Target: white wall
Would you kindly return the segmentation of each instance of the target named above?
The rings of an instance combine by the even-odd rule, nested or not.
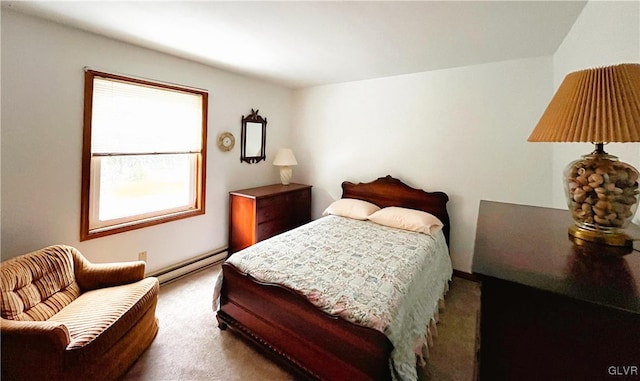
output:
[[[102,262],[137,259],[137,252],[148,251],[148,272],[227,246],[228,190],[279,182],[277,169],[270,164],[277,148],[289,145],[292,90],[288,89],[94,35],[3,9],[1,26],[2,122],[1,160],[2,170],[2,260],[55,243],[64,243],[78,247],[91,261]],[[209,93],[208,149],[205,215],[79,243],[83,94],[83,70],[85,66],[103,70],[207,89]],[[267,120],[267,161],[251,165],[240,162],[240,119],[256,107]],[[228,130],[236,136],[237,146],[229,153],[222,153],[216,146],[217,134]]]
[[[583,69],[631,62],[640,63],[640,1],[589,1],[554,56],[554,88],[557,88],[568,73]],[[559,174],[553,178],[553,206],[567,209],[562,186],[562,171],[568,163],[593,150],[593,145],[582,143],[547,143],[553,146],[553,172]],[[640,169],[640,143],[614,143],[604,147],[607,152]],[[636,214],[636,222],[640,223],[640,214]]]
[[[479,200],[486,199],[545,206],[551,202],[549,171],[551,167],[551,147],[526,142],[553,91],[552,57],[529,59],[503,62],[311,88],[296,91],[294,95],[292,125],[293,133],[292,142],[299,164],[294,171],[294,180],[313,184],[314,216],[318,216],[331,201],[341,196],[340,184],[343,180],[367,182],[389,174],[416,188],[445,191],[450,197],[448,208],[452,223],[451,255],[455,269],[471,272],[471,265]]]

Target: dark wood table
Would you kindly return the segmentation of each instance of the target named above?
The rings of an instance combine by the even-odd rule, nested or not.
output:
[[[570,238],[566,230],[573,223],[568,210],[527,206],[495,202],[481,201],[479,212],[472,270],[482,281],[481,313],[480,380],[563,380],[640,379],[640,252],[596,244]],[[640,238],[640,232],[636,229],[630,232]]]

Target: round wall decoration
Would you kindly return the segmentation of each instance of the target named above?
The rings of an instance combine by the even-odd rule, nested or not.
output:
[[[218,137],[217,144],[221,151],[229,151],[234,147],[235,143],[235,140],[234,135],[228,132],[222,132]]]

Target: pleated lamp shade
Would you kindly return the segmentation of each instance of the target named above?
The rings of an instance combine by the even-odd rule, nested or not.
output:
[[[620,142],[640,142],[640,64],[621,64],[613,66],[582,70],[568,74],[565,78],[528,139],[532,142],[584,142],[597,143]]]

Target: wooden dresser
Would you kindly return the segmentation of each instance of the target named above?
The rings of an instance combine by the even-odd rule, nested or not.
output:
[[[579,380],[638,379],[640,371],[640,253],[626,249],[622,250],[570,238],[566,230],[573,222],[567,210],[482,201],[480,205],[472,270],[482,280],[480,343],[480,380]]]
[[[288,185],[276,184],[241,190],[229,192],[229,255],[265,239],[304,224],[311,220],[311,186],[293,183]]]

